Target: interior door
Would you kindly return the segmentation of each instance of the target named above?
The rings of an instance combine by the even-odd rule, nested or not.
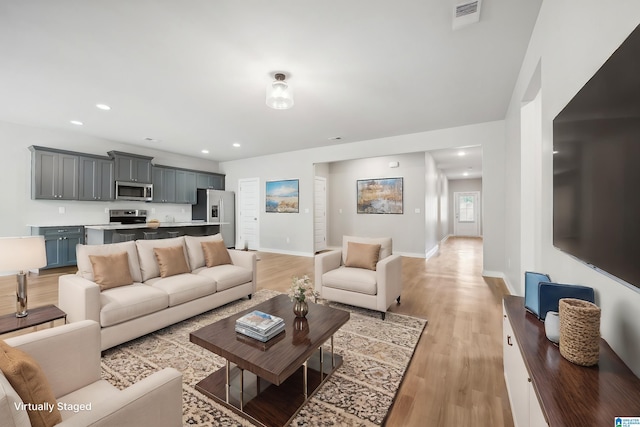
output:
[[[259,184],[259,178],[248,178],[238,180],[238,225],[237,230],[236,248],[241,249],[245,248],[255,250],[259,250],[259,203],[260,199]]]
[[[322,177],[315,177],[314,186],[314,251],[317,252],[321,251],[327,248],[327,235],[326,200],[327,196],[326,185],[326,178]]]
[[[459,236],[480,236],[480,192],[454,192],[454,216],[454,235]]]

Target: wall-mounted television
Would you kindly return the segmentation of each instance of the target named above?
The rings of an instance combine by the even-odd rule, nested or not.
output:
[[[586,263],[592,267],[617,278],[640,292],[640,25],[630,35],[556,117],[553,122],[553,240],[554,246]]]

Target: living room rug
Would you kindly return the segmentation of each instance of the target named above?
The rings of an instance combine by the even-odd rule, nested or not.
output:
[[[344,357],[343,364],[303,407],[290,426],[376,426],[381,424],[392,403],[422,332],[426,325],[426,320],[391,313],[387,313],[385,321],[381,320],[379,313],[340,304],[330,303],[330,305],[351,312],[350,320],[334,336],[335,351]],[[195,390],[195,384],[226,364],[224,359],[190,342],[189,333],[213,322],[248,308],[279,294],[270,290],[258,290],[251,300],[236,301],[192,318],[105,351],[102,360],[102,377],[115,386],[122,389],[165,367],[172,367],[183,373],[183,421],[185,426],[252,426],[249,422]]]

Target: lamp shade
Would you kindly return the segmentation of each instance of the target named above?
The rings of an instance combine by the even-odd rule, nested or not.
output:
[[[294,105],[293,94],[293,90],[285,80],[285,75],[279,73],[275,75],[275,80],[268,85],[266,89],[266,104],[273,109],[289,109]]]
[[[29,236],[27,237],[10,237],[0,238],[0,272],[19,271],[24,271],[44,267],[47,263],[44,236]]]

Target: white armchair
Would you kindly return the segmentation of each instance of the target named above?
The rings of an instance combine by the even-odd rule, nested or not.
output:
[[[61,403],[72,410],[60,410],[63,422],[57,425],[64,427],[69,426],[139,426],[144,425],[177,427],[182,425],[182,374],[175,369],[167,368],[151,375],[123,390],[119,390],[106,381],[101,379],[100,354],[100,326],[94,321],[87,320],[6,339],[6,343],[27,353],[39,364],[48,380],[59,407]],[[6,414],[8,422],[19,427],[24,424],[15,424],[16,418]],[[4,392],[12,393],[8,389],[5,381]],[[76,411],[83,403],[85,410]],[[91,404],[90,410],[86,410],[86,404]],[[0,386],[0,396],[4,391]]]
[[[335,250],[315,255],[315,290],[319,293],[320,297],[328,300],[379,311],[384,319],[387,310],[394,300],[399,304],[402,287],[401,256],[392,254],[392,238],[368,238],[349,236],[343,236],[343,245],[342,250]],[[372,245],[380,245],[377,262],[375,258],[364,263],[369,268],[362,268],[362,260],[367,258],[367,253],[375,253],[370,246],[361,246],[357,244]],[[350,246],[353,253],[349,253]]]

